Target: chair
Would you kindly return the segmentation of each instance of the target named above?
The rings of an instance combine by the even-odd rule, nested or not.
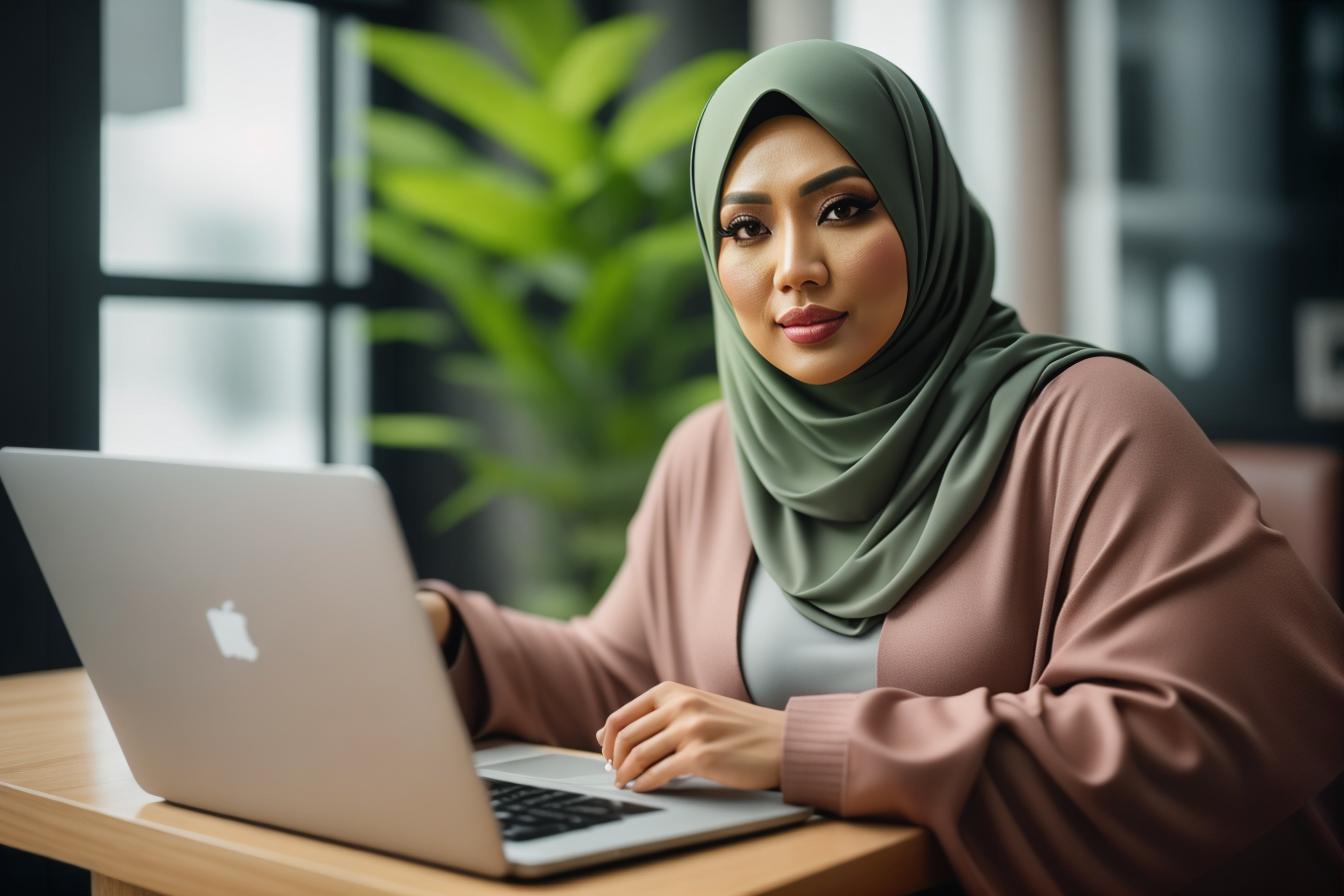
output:
[[[1312,574],[1337,601],[1344,602],[1341,586],[1341,516],[1344,511],[1344,455],[1330,448],[1317,446],[1226,441],[1216,443],[1216,447],[1261,499],[1262,516],[1266,524],[1282,532]]]
[[[1216,447],[1261,499],[1262,518],[1266,524],[1282,532],[1312,574],[1339,603],[1344,604],[1344,596],[1341,592],[1341,514],[1344,509],[1344,455],[1332,449],[1319,446],[1240,442],[1217,442]],[[1325,823],[1333,829],[1336,837],[1344,836],[1344,774],[1340,774],[1320,795],[1319,804]]]

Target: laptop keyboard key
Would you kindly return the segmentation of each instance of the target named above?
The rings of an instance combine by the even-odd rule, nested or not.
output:
[[[534,806],[528,810],[529,814],[550,821],[571,824],[583,824],[585,820],[584,816],[573,814],[544,807],[538,807]]]
[[[656,808],[629,802],[611,800],[593,797],[588,797],[581,801],[572,803],[564,807],[565,811],[594,815],[607,813],[619,815],[631,815],[660,810]]]
[[[554,791],[552,799],[544,804],[550,808],[555,808],[590,799],[591,797],[581,793],[562,791]]]
[[[514,825],[522,825],[527,826],[548,824],[553,823],[556,819],[546,819],[529,811],[520,811],[512,812],[512,816],[509,820],[509,824]]]
[[[584,802],[577,802],[564,807],[566,812],[587,817],[619,817],[621,813],[614,805]]]
[[[561,833],[567,830],[566,826],[556,823],[535,825],[513,824],[503,829],[502,835],[505,840],[520,841],[529,840]]]
[[[539,795],[536,799],[527,801],[530,806],[544,806],[552,808],[571,802],[583,799],[585,795],[561,791],[550,791]]]

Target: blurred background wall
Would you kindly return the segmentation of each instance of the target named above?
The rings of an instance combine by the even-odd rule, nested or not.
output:
[[[523,77],[486,4],[460,0],[106,0],[100,3],[4,4],[0,32],[10,36],[0,91],[12,118],[0,147],[6,215],[0,225],[0,443],[268,464],[372,463],[389,482],[416,570],[552,613],[593,602],[602,590],[589,579],[549,604],[535,594],[537,573],[517,560],[555,536],[548,505],[506,494],[442,532],[428,521],[467,476],[460,456],[371,442],[369,415],[437,413],[477,422],[508,443],[529,438],[500,404],[437,377],[441,349],[465,345],[439,317],[377,318],[389,308],[443,313],[444,298],[421,279],[369,252],[361,225],[375,199],[348,167],[367,153],[363,123],[371,106],[421,117],[505,168],[518,160],[364,58],[355,36],[361,22],[432,32],[466,43]],[[635,99],[704,53],[760,50],[788,40],[828,36],[868,47],[903,66],[933,101],[970,188],[991,213],[999,253],[995,295],[1018,309],[1028,328],[1073,335],[1135,354],[1173,391],[1212,438],[1343,446],[1344,432],[1344,5],[1323,0],[742,0],[584,0],[573,7],[587,24],[645,12],[664,22],[614,102]],[[8,502],[0,500],[0,675],[78,663]],[[76,871],[9,853],[3,869],[27,891],[88,891]],[[676,147],[652,162],[655,178],[685,178]],[[712,376],[712,355],[687,355],[686,377]],[[560,320],[563,304],[536,305],[539,324]],[[690,287],[685,308],[705,312],[708,293]],[[617,114],[605,104],[593,119],[605,127]],[[416,436],[438,447],[443,428]]]

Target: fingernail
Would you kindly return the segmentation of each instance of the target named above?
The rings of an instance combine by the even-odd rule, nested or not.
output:
[[[604,728],[602,729],[598,729],[595,734],[596,740],[600,742],[603,740]]]
[[[634,788],[637,779],[633,779],[625,783],[623,789],[629,790]]]
[[[611,762],[607,761],[605,764],[605,770],[609,772],[614,771],[614,768]]]

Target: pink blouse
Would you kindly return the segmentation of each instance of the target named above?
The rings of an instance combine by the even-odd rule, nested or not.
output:
[[[1096,357],[1076,363],[1051,381],[1029,407],[983,505],[942,558],[886,617],[879,640],[875,687],[861,692],[795,696],[787,702],[781,789],[785,799],[842,816],[870,816],[923,824],[936,836],[962,885],[971,893],[1344,892],[1344,846],[1338,825],[1344,766],[1344,612],[1310,576],[1281,534],[1261,522],[1258,500],[1168,390],[1150,375],[1118,358]],[[736,645],[752,547],[741,502],[729,419],[721,402],[689,414],[668,437],[628,530],[625,562],[592,614],[563,622],[522,613],[434,578],[419,583],[447,595],[467,633],[449,675],[474,736],[497,734],[590,750],[607,714],[663,679],[746,700]]]

